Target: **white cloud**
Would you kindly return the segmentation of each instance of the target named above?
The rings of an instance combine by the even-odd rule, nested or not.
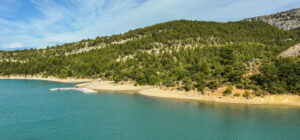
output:
[[[125,32],[129,30],[150,25],[161,22],[178,19],[203,20],[226,21],[232,21],[254,16],[268,14],[300,6],[299,0],[217,0],[154,0],[63,0],[59,3],[52,0],[31,0],[26,5],[30,4],[35,9],[36,13],[29,13],[32,15],[38,14],[39,16],[27,16],[26,20],[12,19],[4,18],[11,14],[15,14],[19,11],[11,12],[2,11],[0,2],[0,48],[5,49],[5,44],[11,44],[16,40],[26,48],[32,47],[37,48],[45,47],[48,45],[53,45],[81,40],[98,36],[108,35]],[[16,9],[13,4],[5,4],[6,9]],[[22,15],[24,13],[18,13]],[[7,15],[5,17],[1,15]]]
[[[16,49],[21,48],[24,46],[20,43],[18,42],[14,42],[10,44],[9,44],[3,47],[6,49]]]

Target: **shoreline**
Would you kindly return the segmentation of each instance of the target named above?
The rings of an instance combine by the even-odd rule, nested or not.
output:
[[[198,94],[194,95],[179,94],[167,93],[163,95],[156,94],[152,94],[147,91],[138,93],[145,96],[163,98],[172,99],[189,100],[203,102],[219,103],[234,104],[256,105],[270,105],[275,106],[273,105],[280,106],[291,106],[300,107],[300,98],[296,95],[291,95],[287,94],[281,95],[268,95],[264,97],[256,97],[248,99],[244,97],[222,96],[216,97],[218,96],[210,95],[202,95]],[[163,91],[160,93],[169,92],[170,92],[170,91]],[[179,91],[175,91],[176,93],[177,92]]]
[[[222,87],[212,93],[202,95],[201,93],[194,91],[187,92],[185,91],[174,90],[166,89],[162,89],[158,87],[150,86],[136,86],[132,83],[128,82],[120,84],[116,84],[112,81],[93,81],[88,83],[77,84],[77,87],[83,87],[94,90],[99,91],[106,91],[132,93],[136,93],[144,96],[162,98],[174,99],[187,100],[201,101],[210,102],[222,103],[239,104],[273,105],[296,106],[300,107],[300,96],[296,95],[287,94],[277,95],[269,95],[262,97],[251,97],[250,99],[240,96],[241,97],[227,96],[223,96],[223,92],[227,87]],[[234,88],[234,91],[243,92],[246,90],[238,89]]]
[[[134,83],[130,82],[125,82],[116,84],[112,81],[102,81],[91,79],[81,79],[71,78],[61,79],[54,77],[43,78],[42,76],[14,76],[6,77],[0,76],[0,80],[2,79],[25,80],[38,80],[58,82],[65,83],[77,83],[76,86],[78,88],[85,88],[101,92],[105,91],[108,92],[131,93],[136,93],[140,95],[151,97],[171,99],[188,100],[199,101],[220,103],[241,104],[264,105],[271,105],[292,106],[296,106],[300,107],[300,96],[296,95],[287,94],[275,95],[267,95],[263,97],[259,97],[255,96],[248,99],[242,96],[236,97],[232,95],[226,96],[222,96],[223,92],[227,87],[222,87],[211,93],[206,94],[202,94],[196,91],[188,91],[190,92],[176,90],[166,89],[162,89],[158,87],[150,86],[134,86]],[[237,92],[242,93],[246,90],[239,89],[234,88],[233,93]]]
[[[61,79],[56,77],[50,76],[46,78],[41,76],[42,75],[29,76],[31,75],[25,76],[17,76],[11,75],[13,76],[0,76],[0,81],[1,79],[12,80],[33,80],[50,81],[64,83],[79,83],[90,82],[93,80],[91,79],[85,79],[71,78]]]

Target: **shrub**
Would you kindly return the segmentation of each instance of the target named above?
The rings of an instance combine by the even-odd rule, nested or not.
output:
[[[234,96],[239,97],[240,95],[240,93],[235,93]]]
[[[185,91],[191,91],[189,90],[193,89],[193,87],[191,79],[188,78],[183,81]]]
[[[243,96],[248,99],[250,96],[250,92],[249,91],[245,91],[245,94]]]
[[[239,84],[235,86],[239,89],[243,89],[244,88],[243,84]]]
[[[223,95],[226,95],[224,96],[232,94],[233,87],[232,86],[228,86],[228,87],[223,93]]]

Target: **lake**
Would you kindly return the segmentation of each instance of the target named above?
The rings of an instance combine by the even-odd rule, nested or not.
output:
[[[84,94],[78,91],[50,91],[49,88],[70,87],[75,85],[44,81],[24,80],[0,80],[0,140],[7,140],[84,140],[82,139],[96,140],[100,139],[107,140],[156,140],[160,139],[181,140],[217,139],[228,140],[236,139],[249,140],[287,140],[300,139],[300,107],[275,106],[229,104],[189,101],[162,99],[142,96],[137,94],[108,93],[90,94]]]

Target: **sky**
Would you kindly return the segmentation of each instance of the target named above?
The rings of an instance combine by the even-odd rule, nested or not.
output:
[[[224,22],[241,20],[245,18],[270,14],[300,7],[300,0],[0,0],[0,50],[10,50],[36,48],[43,48],[54,45],[79,41],[85,39],[92,39],[98,36],[110,35],[123,33],[134,29],[172,20],[183,19],[191,20],[212,21]]]

